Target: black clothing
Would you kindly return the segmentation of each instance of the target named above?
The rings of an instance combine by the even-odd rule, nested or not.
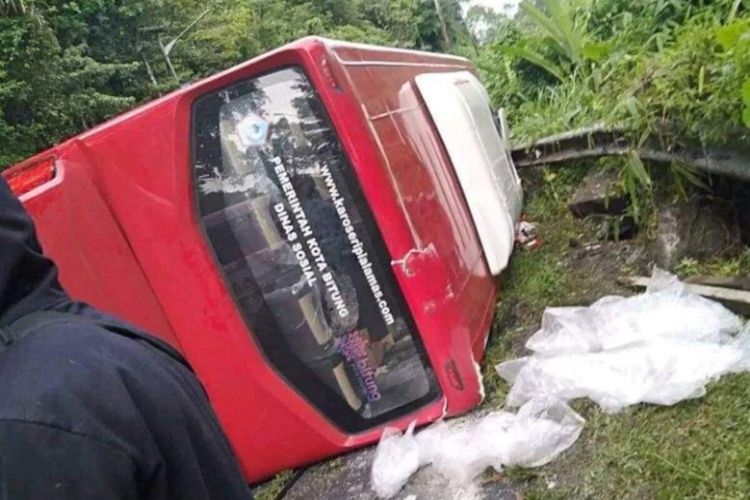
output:
[[[35,236],[33,224],[4,181],[0,180],[0,341],[5,347],[0,349],[0,498],[17,499],[178,499],[243,499],[252,498],[235,458],[197,379],[179,354],[164,343],[115,318],[70,299],[59,284],[55,265],[43,255]]]

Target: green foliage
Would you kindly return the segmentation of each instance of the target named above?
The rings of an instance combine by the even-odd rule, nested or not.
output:
[[[556,78],[561,81],[565,79],[565,73],[563,69],[555,63],[547,58],[543,55],[523,45],[515,45],[511,46],[501,46],[497,48],[506,55],[522,58],[533,64],[538,66],[548,72]]]
[[[742,128],[741,105],[742,85],[750,71],[750,43],[742,41],[750,25],[747,19],[739,19],[728,25],[721,24],[722,14],[716,11],[706,11],[695,15],[673,31],[674,41],[647,58],[642,56],[636,63],[634,75],[638,80],[631,80],[633,91],[627,94],[638,101],[640,111],[633,113],[625,110],[616,118],[632,121],[632,127],[650,128],[671,143],[691,142],[718,145],[747,141],[748,135]]]
[[[649,206],[652,183],[651,176],[646,165],[641,160],[638,155],[634,153],[630,153],[627,157],[624,165],[620,172],[620,182],[629,196],[631,201],[631,214],[636,222],[641,222],[644,215],[644,208]]]
[[[292,480],[293,474],[293,470],[286,470],[279,473],[268,481],[254,488],[253,495],[258,500],[277,500],[287,487],[287,484]]]
[[[491,42],[497,38],[502,36],[502,31],[508,27],[512,22],[506,15],[480,4],[470,6],[466,14],[465,19],[467,27],[477,40],[478,44],[486,44]]]
[[[110,0],[0,0],[0,168],[28,156],[138,103],[169,91],[177,86],[217,72],[295,39],[309,35],[319,35],[346,40],[429,50],[466,52],[472,41],[464,23],[458,0],[439,0],[444,20],[446,38],[433,1],[411,0]],[[176,39],[167,61],[160,48]]]
[[[477,60],[495,105],[506,108],[515,138],[520,142],[596,123],[615,124],[626,129],[634,148],[648,142],[657,142],[667,149],[713,147],[750,149],[750,50],[750,19],[747,2],[732,0],[631,0],[525,0],[510,27],[484,47]],[[621,183],[635,201],[633,215],[642,218],[648,215],[653,199],[650,169],[634,156],[628,156],[619,163]],[[670,170],[678,192],[684,192],[687,185],[702,185],[695,172],[676,164]]]
[[[15,16],[26,15],[30,13],[34,5],[29,3],[23,0],[0,0],[0,15],[7,16]]]
[[[102,64],[87,56],[84,44],[64,49],[59,46],[52,30],[46,23],[30,15],[0,17],[0,146],[0,165],[16,161],[64,137],[69,136],[108,117],[135,102],[132,98],[118,95],[111,90],[110,82],[113,78],[130,76],[136,67],[132,64]]]
[[[580,24],[576,23],[572,7],[568,0],[542,0],[546,12],[536,7],[532,2],[525,0],[520,5],[521,11],[534,21],[557,49],[573,63],[580,64],[583,59],[583,31]]]
[[[510,114],[514,129],[524,138],[560,131],[573,126],[601,121],[626,125],[639,140],[644,132],[665,142],[667,146],[690,143],[708,145],[741,144],[747,142],[748,132],[744,125],[743,86],[750,71],[750,20],[742,2],[723,0],[707,3],[685,0],[644,0],[625,3],[617,0],[595,0],[576,2],[572,0],[544,0],[542,8],[524,1],[517,22],[523,32],[490,49],[506,55],[498,59],[493,73],[487,71],[491,84],[495,78],[506,84],[507,90],[491,85],[491,94],[498,104],[505,105],[510,99],[521,112]],[[540,86],[539,75],[518,63],[518,56],[556,77]],[[537,121],[537,115],[546,109],[546,119]]]
[[[11,163],[131,106],[300,37],[315,34],[348,40],[427,50],[450,51],[475,58],[495,105],[506,108],[517,139],[527,139],[601,121],[622,124],[631,129],[635,143],[643,137],[657,138],[668,146],[690,143],[711,145],[746,144],[750,128],[750,37],[747,0],[525,0],[514,19],[475,4],[463,19],[460,0],[136,0],[2,0],[0,6],[0,165]],[[622,182],[647,195],[648,186],[632,175],[632,162],[623,162]],[[179,37],[170,54],[174,77],[159,46]]]
[[[745,499],[750,485],[750,464],[747,447],[750,434],[750,374],[728,376],[711,384],[705,397],[670,407],[643,405],[612,415],[605,414],[595,405],[586,401],[573,401],[573,408],[587,420],[581,439],[573,447],[548,465],[531,470],[512,469],[497,479],[529,499]],[[525,208],[531,220],[538,222],[543,244],[537,250],[515,252],[504,277],[496,319],[487,347],[483,376],[486,390],[485,409],[496,409],[504,404],[508,386],[493,369],[497,363],[529,354],[523,344],[538,329],[544,307],[587,305],[606,295],[627,295],[635,291],[618,287],[616,277],[625,274],[643,274],[648,257],[630,264],[629,257],[640,252],[642,241],[604,244],[606,250],[600,254],[586,251],[585,246],[571,245],[573,239],[586,245],[591,233],[584,221],[573,218],[565,205],[584,171],[578,164],[562,169],[549,171],[559,175],[549,177],[539,170],[525,173],[524,181],[529,190]],[[682,275],[746,276],[750,267],[750,249],[739,256],[702,262],[685,260],[677,268]]]
[[[678,264],[676,268],[677,273],[682,277],[689,277],[697,275],[728,277],[746,277],[750,268],[750,247],[746,247],[744,251],[738,255],[730,257],[718,257],[704,261],[699,261],[695,259],[687,258],[682,259]]]
[[[588,4],[569,0],[542,0],[542,9],[529,0],[524,0],[520,5],[520,9],[537,32],[537,35],[518,41],[512,45],[502,45],[498,48],[506,54],[521,58],[545,70],[561,81],[570,76],[589,69],[588,61],[602,61],[611,51],[611,43],[593,40],[587,30],[589,13]]]

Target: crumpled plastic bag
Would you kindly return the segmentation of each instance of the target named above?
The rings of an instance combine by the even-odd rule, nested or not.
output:
[[[499,364],[496,371],[512,386],[507,398],[507,405],[519,406],[531,398],[544,394],[570,400],[586,397],[594,401],[606,412],[614,413],[627,406],[643,402],[662,405],[672,405],[684,400],[704,396],[706,384],[727,373],[748,370],[750,366],[749,334],[744,334],[731,343],[721,344],[688,340],[658,339],[629,346],[595,353],[567,354],[549,357],[535,355]]]
[[[632,297],[604,297],[589,307],[551,308],[545,311],[541,329],[526,343],[533,355],[503,363],[496,367],[499,374],[512,385],[507,400],[508,406],[521,406],[516,414],[506,411],[493,412],[474,420],[439,422],[414,436],[412,426],[402,435],[393,429],[387,430],[377,450],[372,472],[372,486],[380,497],[387,498],[396,494],[414,472],[428,463],[455,483],[469,483],[489,466],[499,470],[508,465],[531,467],[544,465],[573,444],[582,432],[584,420],[562,401],[588,397],[610,413],[640,402],[669,405],[705,394],[705,384],[728,372],[750,371],[750,324],[736,336],[742,325],[742,320],[720,304],[688,292],[675,276],[655,268],[652,281],[645,293]]]
[[[542,329],[529,340],[526,346],[535,351],[534,355],[502,363],[496,367],[499,375],[512,385],[506,403],[511,406],[518,406],[533,398],[545,395],[566,400],[587,397],[609,412],[615,412],[627,406],[642,402],[665,405],[704,395],[707,383],[727,373],[750,370],[750,328],[733,338],[743,322],[720,304],[688,292],[674,276],[657,269],[652,284],[644,294],[629,298],[604,298],[590,307],[558,308],[546,311]]]
[[[412,423],[403,435],[395,428],[390,427],[385,429],[377,448],[371,472],[371,485],[380,498],[390,498],[396,494],[421,465],[421,457],[420,448],[413,434],[414,430],[414,423]]]
[[[651,282],[645,293],[627,298],[615,296],[604,297],[588,307],[566,307],[546,309],[543,315],[541,329],[529,338],[525,347],[539,354],[554,355],[569,353],[596,352],[611,349],[658,337],[665,337],[719,343],[727,340],[742,327],[741,319],[719,303],[689,292],[676,277],[655,267]]]
[[[492,412],[477,419],[449,422],[439,422],[414,435],[412,426],[402,435],[392,429],[386,431],[377,449],[371,476],[373,488],[380,498],[389,498],[395,495],[418,468],[430,464],[453,483],[468,484],[487,468],[492,467],[499,471],[505,466],[514,465],[533,467],[544,465],[568,448],[577,440],[583,428],[584,420],[563,402],[549,398],[535,398],[523,405],[517,413],[502,411]]]

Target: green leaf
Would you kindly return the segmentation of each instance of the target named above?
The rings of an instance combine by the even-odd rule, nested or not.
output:
[[[565,81],[565,75],[562,69],[557,65],[542,55],[528,48],[516,45],[514,46],[501,45],[497,48],[502,52],[508,55],[524,59],[542,68],[557,78],[561,81]]]
[[[744,126],[750,128],[750,107],[744,107],[742,117],[743,119]]]
[[[744,81],[742,90],[743,102],[744,103],[746,107],[750,107],[750,78],[749,78]]]
[[[652,183],[651,178],[645,166],[639,156],[635,152],[631,152],[629,156],[629,160],[628,165],[630,171],[633,175],[639,182],[642,186],[651,186]]]
[[[580,35],[574,31],[574,24],[568,0],[545,0],[545,4],[552,20],[562,35],[570,57],[574,59],[580,60],[581,56],[581,49],[582,41]]]
[[[538,8],[529,0],[524,0],[519,5],[520,9],[529,17],[539,25],[565,55],[575,63],[580,63],[582,58],[581,50],[582,36],[575,31],[572,14],[567,0],[544,0],[544,5],[549,15]]]
[[[626,98],[624,102],[625,109],[627,110],[631,117],[636,118],[641,115],[640,110],[640,104],[637,98],[631,96]]]
[[[699,188],[709,190],[709,187],[703,180],[694,168],[674,162],[671,166],[671,170],[678,182],[683,183],[682,181],[686,181]]]
[[[562,32],[552,19],[548,18],[543,12],[536,7],[528,0],[524,0],[519,6],[521,10],[531,18],[545,30],[546,30],[548,35],[552,37],[557,43],[564,43],[565,38]]]
[[[730,12],[727,19],[727,22],[732,22],[734,19],[739,8],[740,4],[742,0],[734,0],[734,1],[730,9]]]
[[[716,39],[725,52],[730,50],[742,39],[744,40],[750,37],[750,21],[743,19],[721,27],[715,30],[715,35]]]
[[[600,61],[606,58],[612,51],[612,42],[585,42],[582,48],[582,55],[587,59],[594,61]]]
[[[562,34],[567,36],[569,34],[573,32],[573,24],[570,12],[570,7],[567,0],[544,0],[544,3],[553,20],[556,21],[556,25]]]

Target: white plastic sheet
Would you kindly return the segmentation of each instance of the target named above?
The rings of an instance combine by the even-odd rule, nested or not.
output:
[[[403,436],[395,429],[386,430],[377,450],[372,472],[372,487],[381,498],[388,498],[396,494],[414,472],[428,463],[456,484],[468,484],[489,466],[497,470],[510,465],[532,467],[544,465],[573,444],[583,430],[583,419],[563,402],[587,396],[610,413],[640,402],[668,405],[704,395],[706,384],[726,373],[750,370],[750,324],[740,333],[742,320],[719,304],[691,293],[672,275],[655,268],[651,285],[644,294],[632,297],[604,297],[589,307],[549,308],[544,314],[542,328],[529,339],[527,346],[535,354],[497,365],[498,373],[512,385],[507,400],[508,407],[520,406],[518,412],[497,411],[478,418],[448,423],[440,422],[415,435],[411,426]]]
[[[718,303],[700,296],[687,292],[683,284],[674,276],[658,268],[653,271],[651,283],[645,293],[627,298],[616,296],[604,297],[588,307],[547,308],[544,312],[541,329],[527,341],[526,347],[535,353],[555,356],[567,353],[598,352],[658,338],[684,339],[717,343],[725,341],[742,327],[741,319]]]
[[[507,401],[510,406],[518,406],[535,397],[546,395],[568,400],[584,397],[592,399],[606,411],[615,412],[626,406],[642,402],[671,405],[683,400],[703,396],[707,383],[727,373],[750,369],[750,330],[734,337],[742,325],[741,320],[720,304],[687,292],[676,278],[663,271],[656,269],[651,284],[644,294],[628,298],[606,297],[590,307],[552,308],[545,312],[542,329],[531,337],[526,346],[536,353],[531,356],[503,363],[497,366],[497,373],[512,385]]]
[[[376,451],[371,473],[371,481],[374,491],[382,498],[391,498],[397,493],[422,464],[422,453],[413,433],[415,424],[411,424],[403,435],[396,428],[386,428]]]
[[[380,498],[389,498],[395,495],[419,467],[429,464],[452,482],[458,484],[468,484],[488,467],[492,467],[499,471],[505,466],[518,465],[529,467],[539,466],[549,462],[576,441],[583,427],[584,420],[565,404],[551,398],[538,398],[527,401],[516,414],[505,411],[493,412],[479,418],[448,423],[440,422],[429,427],[415,436],[411,427],[402,435],[393,429],[387,430],[377,449],[372,471],[372,486]]]

